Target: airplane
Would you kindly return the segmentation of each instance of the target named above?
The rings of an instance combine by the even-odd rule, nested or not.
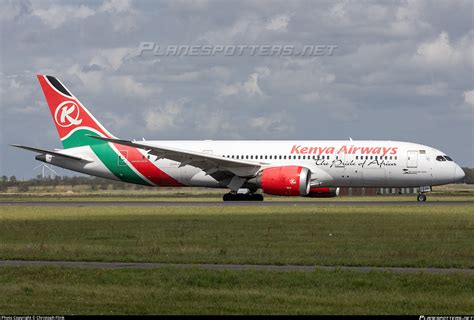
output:
[[[14,144],[12,146],[39,153],[34,159],[53,165],[89,175],[136,184],[149,186],[226,188],[231,190],[223,196],[223,201],[264,201],[263,195],[257,191],[261,189],[264,194],[283,196],[328,197],[338,196],[341,187],[377,187],[381,188],[418,187],[417,201],[426,202],[426,192],[432,191],[432,186],[454,183],[462,180],[465,175],[461,167],[443,152],[431,147],[410,142],[361,140],[335,141],[306,140],[290,141],[259,140],[255,141],[215,141],[211,140],[195,141],[123,140],[112,135],[57,78],[49,75],[37,75],[64,149],[49,150]]]

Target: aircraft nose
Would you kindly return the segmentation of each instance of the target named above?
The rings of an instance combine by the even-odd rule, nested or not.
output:
[[[462,168],[458,165],[456,165],[454,176],[454,181],[457,182],[464,180],[465,174]]]

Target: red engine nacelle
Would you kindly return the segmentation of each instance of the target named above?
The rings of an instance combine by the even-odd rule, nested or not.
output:
[[[287,196],[305,196],[309,194],[311,173],[308,168],[299,166],[283,166],[264,169],[257,179],[257,185],[262,188],[263,192],[267,194]]]
[[[331,187],[314,187],[316,188],[311,188],[307,196],[310,197],[319,197],[324,198],[331,197],[335,197],[339,195],[339,188]]]

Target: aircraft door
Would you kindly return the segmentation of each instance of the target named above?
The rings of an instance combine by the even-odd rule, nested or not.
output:
[[[414,150],[416,151],[407,151],[407,167],[410,168],[417,168],[418,166],[418,151]]]

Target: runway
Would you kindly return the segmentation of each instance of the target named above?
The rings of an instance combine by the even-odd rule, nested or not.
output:
[[[222,207],[245,206],[316,206],[389,206],[474,206],[474,201],[436,201],[418,202],[414,199],[413,201],[375,201],[371,202],[367,201],[317,201],[313,202],[307,201],[266,201],[262,202],[242,201],[231,202],[207,201],[119,201],[111,202],[113,201],[36,201],[30,202],[8,201],[0,202],[0,206],[25,206],[54,207],[146,207]]]
[[[91,269],[153,269],[168,268],[191,269],[216,270],[257,270],[284,272],[314,272],[318,270],[331,271],[341,270],[342,271],[351,271],[364,273],[373,272],[412,273],[449,274],[458,273],[474,275],[474,269],[444,268],[428,268],[382,267],[358,266],[360,267],[344,266],[311,266],[289,265],[257,265],[219,264],[183,264],[161,263],[144,263],[122,262],[103,262],[69,261],[34,261],[12,260],[0,260],[0,267],[23,267],[40,266],[61,267]]]

